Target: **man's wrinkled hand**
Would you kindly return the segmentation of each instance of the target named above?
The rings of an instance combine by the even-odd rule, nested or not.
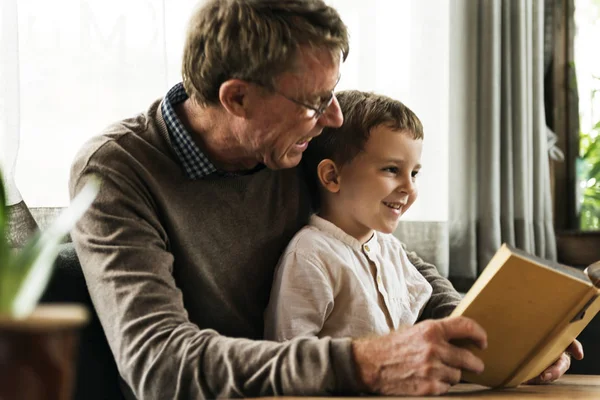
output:
[[[469,351],[452,345],[450,340],[470,340],[481,348],[487,347],[487,335],[481,326],[471,319],[463,317],[455,317],[421,322],[412,327],[383,336],[355,340],[352,344],[358,377],[366,392],[388,395],[437,395],[445,393],[461,379],[461,369],[481,373],[484,368],[483,362]]]
[[[571,364],[571,357],[579,360],[583,359],[584,354],[582,345],[579,341],[575,340],[569,346],[554,363],[545,370],[538,376],[525,383],[530,384],[545,384],[553,382],[563,376],[569,368]]]

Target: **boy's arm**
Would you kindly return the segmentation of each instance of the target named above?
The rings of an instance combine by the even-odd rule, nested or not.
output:
[[[318,261],[312,257],[294,251],[285,253],[276,270],[269,303],[265,311],[265,340],[285,341],[300,336],[317,336],[321,331],[325,321],[333,308],[334,298],[332,281],[328,273],[321,268]]]
[[[407,254],[410,261],[427,280],[433,288],[433,292],[430,299],[421,315],[420,320],[427,319],[436,319],[445,317],[451,314],[460,301],[462,297],[454,288],[449,280],[440,275],[435,266],[422,260],[415,252],[409,252],[403,243],[402,247]]]

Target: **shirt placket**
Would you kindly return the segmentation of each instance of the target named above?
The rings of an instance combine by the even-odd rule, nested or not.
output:
[[[394,306],[391,301],[388,291],[384,284],[382,273],[383,273],[380,262],[378,260],[377,256],[378,252],[374,249],[367,243],[362,246],[363,252],[370,262],[372,262],[375,267],[376,274],[375,278],[377,290],[381,294],[389,316],[392,323],[394,329],[398,329],[399,321],[397,312],[394,312],[395,310]]]

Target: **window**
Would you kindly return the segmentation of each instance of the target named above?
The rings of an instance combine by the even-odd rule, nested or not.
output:
[[[600,0],[546,0],[546,7],[551,21],[549,25],[552,67],[546,77],[546,106],[548,124],[558,137],[557,144],[564,154],[564,160],[553,162],[554,178],[554,213],[557,242],[558,260],[566,264],[584,267],[600,259],[600,183],[600,143],[598,122],[600,118],[600,82],[597,78],[600,74],[600,63],[597,46],[600,35]]]
[[[576,162],[577,183],[576,188],[576,211],[579,221],[579,229],[584,231],[591,230],[600,230],[600,56],[598,52],[598,39],[600,39],[600,0],[575,0],[575,10],[574,65],[576,70],[579,99],[579,152]]]

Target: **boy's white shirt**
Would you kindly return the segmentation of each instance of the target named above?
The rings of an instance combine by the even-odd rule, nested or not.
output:
[[[282,256],[276,269],[269,303],[265,311],[265,339],[283,341],[299,336],[359,337],[372,334],[384,334],[401,327],[414,325],[432,294],[432,287],[409,260],[399,241],[393,235],[376,232],[368,242],[363,244],[328,221],[314,214],[307,225],[294,236]],[[392,326],[388,325],[385,312],[389,312]],[[371,262],[374,267],[375,277],[371,270]],[[380,293],[384,304],[379,304]]]

